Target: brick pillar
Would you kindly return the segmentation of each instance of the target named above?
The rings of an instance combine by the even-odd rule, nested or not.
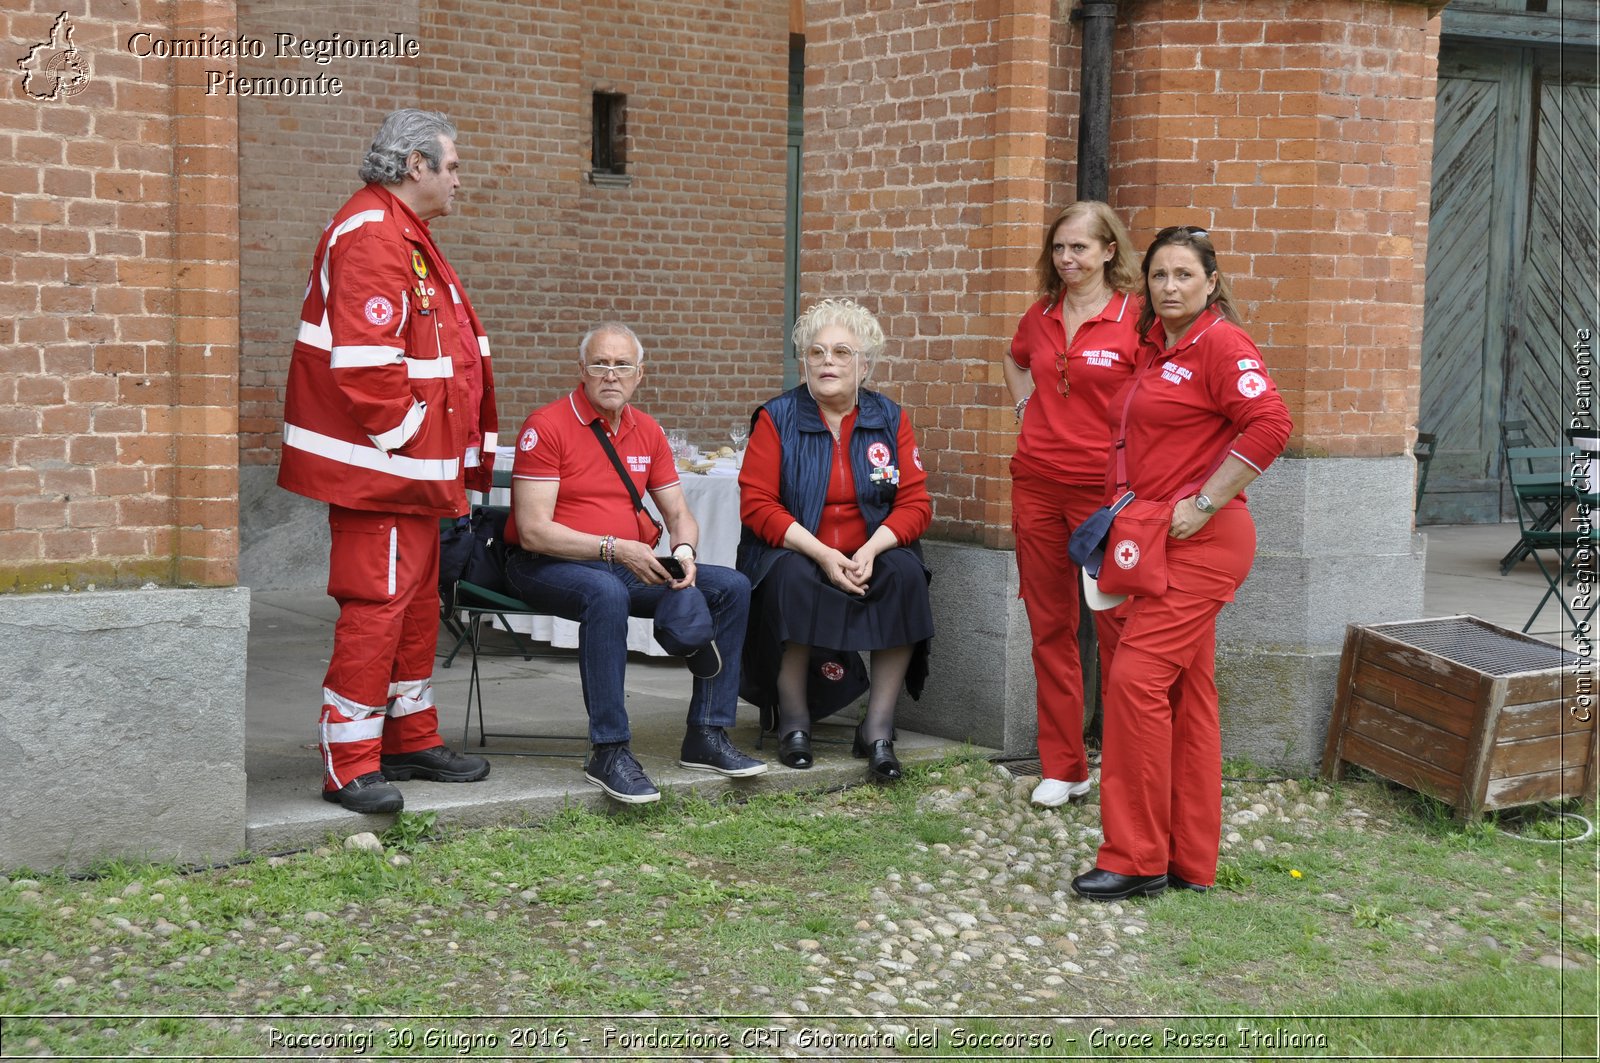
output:
[[[204,66],[196,62],[174,63],[172,140],[175,212],[172,241],[174,261],[175,367],[171,431],[174,437],[176,550],[176,579],[182,584],[233,585],[238,570],[238,386],[240,363],[239,281],[240,260],[238,122],[237,97],[206,93]],[[220,36],[236,36],[235,5],[221,0],[186,0],[178,5],[177,27],[205,26]]]
[[[912,413],[934,502],[934,525],[924,542],[935,577],[932,589],[937,631],[932,678],[921,702],[901,704],[905,726],[1028,754],[1036,740],[1028,623],[1020,604],[1011,550],[1009,458],[1015,448],[1015,425],[999,364],[1017,322],[1032,300],[1033,268],[1045,219],[1071,199],[1068,158],[1051,144],[1074,124],[1076,57],[1069,27],[1051,0],[879,4],[815,0],[806,4],[807,64],[801,304],[832,295],[854,296],[876,312],[889,339],[886,351],[872,382]]]
[[[1285,456],[1249,491],[1261,541],[1253,574],[1219,625],[1219,671],[1226,750],[1263,761],[1307,768],[1321,750],[1345,625],[1416,617],[1422,609],[1423,551],[1412,522],[1413,462],[1409,456],[1418,404],[1424,269],[1438,33],[1429,5],[1409,0],[1141,0],[1123,5],[1114,88],[1112,195],[1141,245],[1165,224],[1202,224],[1209,228],[1250,330],[1284,392],[1297,426]]]
[[[205,95],[196,82],[203,60],[175,61],[137,53],[152,40],[232,34],[234,6],[221,0],[71,4],[29,0],[0,16],[0,34],[29,48],[0,107],[0,259],[0,340],[9,355],[0,369],[0,592],[8,592],[0,622],[0,673],[0,866],[80,866],[111,854],[188,861],[236,852],[244,840],[244,698],[248,595],[236,588],[236,425],[238,242],[235,100]],[[114,810],[89,822],[81,816],[81,778],[60,768],[92,761],[101,808]]]
[[[134,55],[128,41],[140,32],[167,38],[199,25],[225,35],[233,24],[231,3],[190,0],[174,6],[132,3],[115,16],[72,15],[42,2],[6,16],[9,39],[39,45],[27,61],[30,80],[1,105],[8,136],[0,139],[0,191],[7,193],[7,252],[0,298],[5,342],[19,355],[0,370],[0,589],[21,590],[156,583],[226,586],[235,582],[238,197],[233,100],[202,95],[190,77],[202,65]],[[81,70],[82,81],[62,88],[50,72],[52,64]]]

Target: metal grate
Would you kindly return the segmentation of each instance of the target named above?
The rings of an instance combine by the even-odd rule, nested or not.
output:
[[[1501,676],[1579,666],[1584,661],[1580,656],[1553,645],[1517,636],[1472,617],[1452,617],[1441,619],[1370,627],[1374,632],[1492,676]]]
[[[1004,766],[1014,778],[1029,777],[1039,777],[1043,774],[1041,760],[1036,757],[1015,758],[1000,756],[991,758],[991,762]],[[1086,746],[1087,761],[1091,770],[1100,767],[1100,757],[1098,748],[1092,744]]]
[[[1042,775],[1042,766],[1039,759],[1033,758],[1010,760],[1002,758],[996,758],[996,762],[1005,767],[1013,777],[1017,778]]]

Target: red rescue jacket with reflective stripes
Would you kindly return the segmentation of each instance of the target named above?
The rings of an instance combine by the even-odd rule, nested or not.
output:
[[[465,489],[489,490],[497,425],[488,339],[453,270],[434,244],[424,222],[383,186],[369,183],[339,210],[323,235],[315,253],[288,376],[279,482],[288,491],[349,508],[443,516],[459,516],[467,511]]]

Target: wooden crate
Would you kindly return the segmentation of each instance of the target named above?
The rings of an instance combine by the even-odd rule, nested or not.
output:
[[[1323,760],[1323,776],[1338,780],[1349,763],[1451,804],[1459,818],[1469,819],[1486,810],[1579,796],[1595,800],[1599,754],[1595,716],[1600,707],[1593,664],[1568,651],[1468,616],[1347,628],[1334,707]]]

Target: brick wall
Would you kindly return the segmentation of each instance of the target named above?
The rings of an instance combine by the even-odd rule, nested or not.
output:
[[[1372,456],[1404,453],[1413,439],[1420,380],[1420,340],[1438,28],[1427,5],[1401,0],[1144,0],[1123,6],[1113,87],[1112,200],[1128,221],[1141,248],[1165,224],[1208,225],[1250,331],[1282,386],[1297,423],[1289,450],[1309,456]]]
[[[808,2],[802,303],[835,294],[857,297],[877,312],[890,341],[874,381],[911,410],[929,472],[937,537],[1004,545],[1009,542],[1009,456],[1014,446],[1014,426],[998,366],[1013,329],[1032,299],[1033,269],[1047,215],[1071,201],[1074,152],[1067,137],[1076,124],[1077,38],[1060,5],[1046,0],[1023,0],[999,5],[971,2],[870,4],[857,0]]]
[[[649,371],[636,399],[644,409],[711,442],[781,385],[784,165],[788,0],[731,4],[707,19],[703,5],[683,0],[641,6],[621,0],[551,0],[532,5],[504,0],[418,0],[357,19],[344,10],[308,14],[304,4],[246,0],[240,22],[258,35],[305,24],[305,36],[402,30],[421,36],[422,54],[415,60],[337,61],[328,68],[358,85],[339,98],[242,107],[244,277],[243,462],[264,465],[276,461],[283,384],[311,251],[328,217],[357,186],[355,170],[381,115],[400,105],[443,110],[458,124],[462,182],[454,214],[435,223],[434,234],[461,275],[491,336],[504,440],[532,408],[560,396],[576,382],[576,343],[588,326],[610,316],[632,323],[647,346]],[[597,90],[628,94],[628,188],[601,188],[589,183],[591,93]]]
[[[1381,0],[1309,3],[1304,0],[1131,0],[1121,6],[1114,57],[1111,198],[1141,250],[1162,225],[1193,221],[1211,226],[1253,335],[1263,345],[1296,415],[1292,450],[1310,455],[1397,455],[1409,445],[1417,396],[1437,25],[1427,21],[1440,5]],[[1032,271],[1044,220],[1074,198],[1080,30],[1065,4],[1036,0],[870,4],[857,0],[809,2],[803,288],[807,299],[836,292],[862,295],[877,308],[893,341],[879,383],[913,410],[929,462],[938,536],[1006,546],[1013,428],[997,362],[1019,316],[1032,298]]]
[[[336,33],[353,38],[380,38],[396,32],[419,37],[418,0],[382,5],[311,5],[273,0],[240,0],[237,32],[270,43],[266,56],[213,65],[252,79],[336,75],[343,88],[339,95],[242,98],[239,107],[241,284],[240,451],[242,464],[275,463],[280,438],[283,390],[313,249],[333,212],[360,186],[357,173],[363,154],[383,116],[399,106],[417,106],[421,59],[336,59],[326,64],[276,53],[276,33],[288,32],[302,39],[324,40]],[[440,230],[448,240],[454,219]]]
[[[142,584],[230,584],[236,571],[237,178],[233,111],[226,100],[206,97],[171,60],[133,56],[126,42],[140,30],[171,37],[180,27],[204,25],[230,33],[233,5],[211,0],[159,3],[154,0],[33,0],[0,15],[0,31],[21,53],[49,39],[59,15],[66,12],[84,81],[52,99],[35,99],[57,87],[47,68],[69,42],[32,54],[28,87],[14,69],[0,105],[0,219],[7,253],[0,261],[0,345],[9,353],[0,371],[0,590]]]

